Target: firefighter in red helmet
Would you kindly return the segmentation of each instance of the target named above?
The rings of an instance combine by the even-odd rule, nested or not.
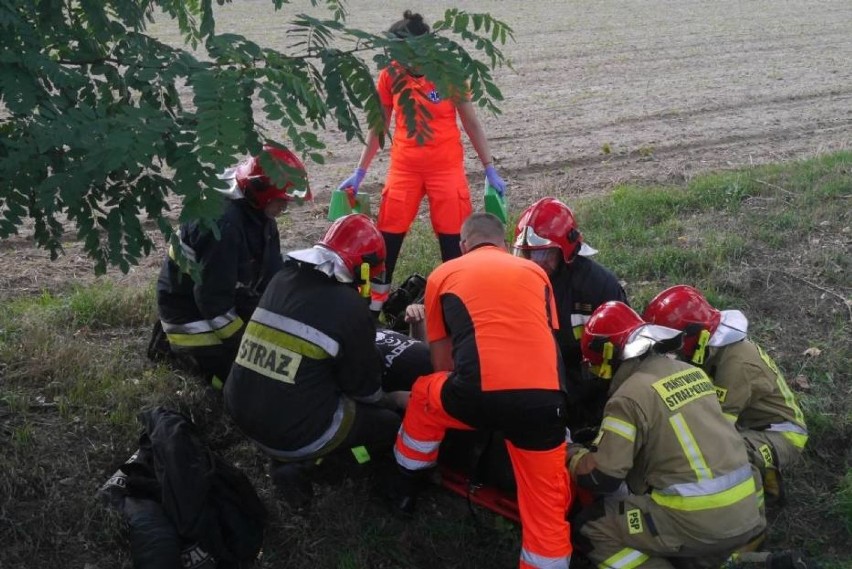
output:
[[[591,425],[598,426],[605,397],[606,385],[592,380],[581,366],[580,340],[584,325],[597,307],[608,301],[627,301],[625,293],[617,278],[608,270],[590,258],[598,251],[586,244],[577,226],[573,212],[567,205],[552,197],[545,197],[530,205],[521,215],[515,229],[514,254],[532,260],[546,271],[551,281],[561,327],[556,334],[566,371],[569,406],[569,426],[574,430]]]
[[[597,308],[585,325],[581,350],[592,373],[610,382],[609,396],[598,436],[588,448],[574,444],[569,447],[569,469],[572,477],[580,486],[604,496],[572,519],[574,546],[599,567],[629,569],[669,569],[682,566],[718,567],[735,550],[761,534],[765,527],[757,471],[749,463],[745,446],[732,424],[723,417],[712,382],[704,371],[665,355],[679,347],[682,335],[678,330],[647,323],[626,304],[609,301]]]
[[[179,264],[175,248],[171,246],[161,270],[157,286],[159,322],[149,347],[149,357],[164,352],[192,362],[215,387],[221,387],[229,372],[245,325],[267,285],[282,265],[279,233],[275,219],[292,199],[310,199],[306,170],[300,159],[288,150],[268,145],[263,150],[264,158],[253,156],[220,176],[231,184],[225,194],[228,199],[223,213],[216,222],[219,235],[194,221],[182,224],[179,231],[180,248],[184,257],[199,264],[201,279],[197,282]],[[158,350],[156,346],[163,330],[168,342]],[[265,172],[260,161],[273,165],[277,172]]]
[[[369,310],[369,281],[383,273],[386,252],[384,240],[372,221],[364,214],[352,214],[338,219],[314,247],[287,253],[284,265],[268,286],[248,324],[224,391],[225,407],[244,434],[272,459],[271,475],[283,497],[298,505],[306,502],[312,493],[309,471],[317,458],[349,451],[358,462],[368,460],[371,451],[391,449],[401,420],[392,407],[401,407],[400,400],[382,390],[383,365],[375,344],[376,329]]]
[[[809,437],[803,414],[781,371],[765,351],[747,338],[748,320],[739,310],[719,310],[713,307],[697,289],[686,285],[676,285],[659,293],[648,305],[643,315],[647,321],[684,331],[684,343],[678,353],[682,359],[702,368],[712,377],[722,410],[744,438],[752,463],[761,470],[767,497],[779,502],[783,500],[782,472],[798,460]]]

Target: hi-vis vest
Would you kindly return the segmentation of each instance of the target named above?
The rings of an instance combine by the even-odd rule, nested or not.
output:
[[[604,410],[604,418],[596,443],[596,459],[599,470],[608,475],[626,480],[633,493],[650,493],[652,500],[693,527],[713,528],[712,535],[718,538],[738,535],[756,526],[760,518],[757,489],[743,441],[733,425],[723,417],[712,382],[701,369],[654,353],[643,359],[624,362],[613,379],[613,393]]]

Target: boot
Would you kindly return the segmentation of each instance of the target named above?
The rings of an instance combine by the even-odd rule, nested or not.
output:
[[[277,495],[295,509],[307,508],[313,499],[313,485],[310,478],[310,473],[312,469],[312,464],[305,462],[286,463],[273,460],[270,464],[270,476],[275,486]]]
[[[412,516],[416,508],[417,498],[425,483],[426,475],[425,471],[415,471],[406,469],[398,466],[392,475],[387,486],[387,498],[390,500],[391,506],[394,510],[407,516]]]
[[[763,474],[763,481],[765,501],[767,506],[783,506],[785,502],[785,498],[782,477],[780,472],[777,468],[771,467],[767,467]]]
[[[809,562],[804,553],[800,550],[785,550],[787,551],[772,552],[766,562],[767,569],[804,569],[815,568],[814,564]]]

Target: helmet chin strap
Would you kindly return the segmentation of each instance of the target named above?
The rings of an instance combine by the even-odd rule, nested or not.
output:
[[[371,295],[370,266],[367,262],[360,264],[360,277],[361,281],[360,288],[360,295],[364,298],[370,299]]]
[[[598,365],[594,366],[590,366],[592,373],[602,379],[611,379],[613,372],[611,362],[614,355],[614,345],[608,341],[604,343],[601,351],[602,357],[602,362]]]
[[[711,337],[710,333],[707,329],[703,329],[699,332],[695,351],[691,359],[692,363],[700,366],[703,364],[705,359],[707,346]]]

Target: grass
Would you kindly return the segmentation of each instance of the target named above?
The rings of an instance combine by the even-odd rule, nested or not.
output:
[[[220,397],[192,379],[146,361],[143,354],[155,312],[152,288],[118,288],[103,280],[92,286],[11,299],[0,304],[0,544],[0,567],[78,566],[130,567],[125,538],[116,519],[92,498],[96,488],[135,450],[138,431],[135,416],[143,408],[161,404],[184,411],[205,431],[212,447],[248,474],[272,513],[260,568],[308,566],[331,569],[366,567],[509,567],[517,564],[518,529],[483,511],[471,518],[465,502],[436,489],[426,495],[414,520],[402,521],[391,517],[374,497],[379,478],[367,471],[321,487],[312,510],[297,514],[274,499],[264,460],[238,433],[223,412]],[[852,472],[848,463],[852,437],[852,389],[848,369],[850,359],[849,268],[849,197],[852,193],[852,154],[845,152],[796,163],[701,176],[681,186],[655,187],[621,186],[608,196],[575,200],[571,203],[586,240],[601,251],[597,259],[621,277],[633,305],[639,310],[658,290],[683,281],[700,287],[717,306],[742,308],[751,320],[751,335],[769,350],[790,380],[803,375],[809,388],[797,392],[812,434],[803,462],[786,476],[789,506],[770,513],[770,543],[773,548],[804,547],[819,556],[825,569],[850,567],[852,557]],[[438,244],[427,222],[419,221],[406,240],[396,274],[398,283],[414,271],[426,275],[439,262]],[[818,355],[805,355],[806,348],[818,348]]]

